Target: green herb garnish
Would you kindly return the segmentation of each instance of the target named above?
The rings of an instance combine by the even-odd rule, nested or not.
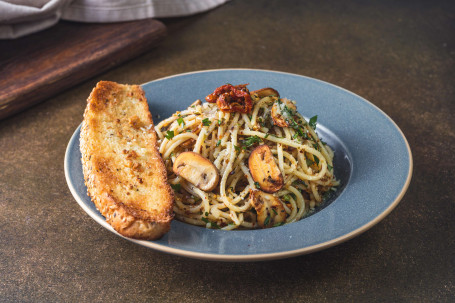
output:
[[[178,124],[184,126],[185,124],[185,123],[182,117],[179,117],[177,120]]]
[[[256,143],[257,143],[261,142],[261,138],[256,135],[254,136],[248,137],[244,140],[242,141],[242,145],[247,148],[248,147],[250,147]]]
[[[287,116],[286,121],[290,128],[294,129],[296,132],[293,137],[293,139],[296,139],[298,135],[299,136],[305,138],[303,139],[308,139],[307,135],[304,131],[304,129],[301,124],[303,122],[299,119],[297,122],[294,118],[296,113],[297,112],[293,110],[286,106],[285,105],[284,110],[287,114]]]
[[[255,187],[259,189],[261,188],[259,182],[254,182]]]
[[[306,162],[307,166],[312,166],[314,163],[311,159],[307,158],[306,157]]]
[[[210,126],[211,122],[208,118],[206,118],[202,120],[202,124],[205,126]]]
[[[175,192],[179,192],[181,188],[181,184],[177,183],[178,184],[170,184],[170,185]]]
[[[221,144],[221,140],[218,140],[217,144],[216,142],[216,147],[217,147]]]
[[[270,220],[270,215],[269,213],[264,221],[264,226],[267,226],[269,224]]]
[[[221,228],[216,222],[209,222],[211,223],[211,227],[218,229],[222,229]]]
[[[203,217],[200,219],[206,223],[210,223],[210,226],[214,228],[220,229],[221,227],[215,222],[213,222],[209,220],[205,217]]]
[[[311,139],[306,132],[302,134],[302,137],[307,140],[310,140]]]
[[[323,200],[327,200],[331,195],[331,193],[332,192],[328,191],[324,193],[322,197]]]
[[[311,117],[309,121],[309,125],[314,129],[316,129],[317,120],[318,116],[316,115],[312,117]]]
[[[166,136],[165,134],[165,138],[167,138],[169,140],[173,138],[174,136],[174,131],[167,131]]]

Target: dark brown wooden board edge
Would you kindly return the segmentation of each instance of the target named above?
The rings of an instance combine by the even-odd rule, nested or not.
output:
[[[94,77],[118,65],[134,58],[144,53],[154,47],[165,38],[167,34],[167,30],[164,24],[157,20],[153,19],[154,31],[146,34],[124,47],[118,48],[112,53],[110,57],[99,57],[89,63],[83,65],[79,65],[72,69],[66,72],[60,73],[57,77],[50,79],[38,86],[25,88],[23,93],[7,100],[0,100],[0,120],[4,119],[20,112],[86,80]]]

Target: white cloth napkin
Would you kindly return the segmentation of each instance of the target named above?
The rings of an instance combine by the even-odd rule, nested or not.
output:
[[[230,0],[0,0],[0,39],[12,39],[24,36],[47,28],[57,23],[60,19],[81,22],[117,22],[143,19],[155,17],[159,18],[185,16],[207,11],[220,5]]]

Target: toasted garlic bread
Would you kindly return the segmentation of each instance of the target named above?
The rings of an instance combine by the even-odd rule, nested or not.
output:
[[[167,175],[165,166],[158,150],[157,139],[152,119],[143,90],[137,85],[124,85],[106,81],[101,81],[96,85],[88,99],[81,130],[80,145],[85,183],[87,187],[89,195],[97,208],[115,230],[126,237],[151,240],[159,238],[169,230],[171,221],[174,215],[172,210],[174,198],[172,190],[167,182]]]

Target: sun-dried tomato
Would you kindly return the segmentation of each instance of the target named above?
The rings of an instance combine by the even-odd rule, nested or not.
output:
[[[226,84],[217,88],[213,93],[209,95],[205,98],[207,102],[212,103],[216,103],[220,110],[224,112],[231,112],[250,113],[252,109],[253,103],[249,90],[247,88],[247,84],[243,84],[234,86],[230,84]]]

